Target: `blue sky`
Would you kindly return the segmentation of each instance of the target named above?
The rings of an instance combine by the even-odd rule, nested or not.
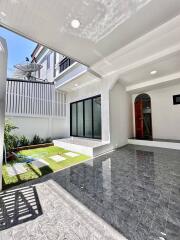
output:
[[[0,36],[6,39],[8,48],[8,74],[7,72],[8,77],[11,77],[13,72],[14,68],[13,66],[18,63],[21,63],[25,61],[25,57],[29,57],[29,59],[32,52],[36,46],[36,43],[33,42],[27,39],[16,34],[1,27],[0,28]]]

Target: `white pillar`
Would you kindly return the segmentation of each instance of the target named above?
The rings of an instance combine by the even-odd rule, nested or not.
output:
[[[5,112],[5,104],[6,86],[7,68],[7,48],[6,41],[2,38],[0,36],[0,192],[2,189],[2,170],[3,152],[4,134],[4,130]]]

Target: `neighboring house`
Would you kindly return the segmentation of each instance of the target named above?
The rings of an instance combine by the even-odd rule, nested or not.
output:
[[[42,68],[34,74],[35,77],[40,80],[51,82],[53,82],[59,78],[64,71],[72,65],[78,64],[73,60],[54,51],[50,50],[45,47],[42,46],[38,44],[37,45],[32,54],[31,55],[31,56],[33,60],[31,61],[36,61],[37,63],[42,65]]]

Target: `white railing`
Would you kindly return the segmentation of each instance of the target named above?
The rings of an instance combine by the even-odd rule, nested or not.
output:
[[[66,94],[61,91],[56,91],[53,83],[48,83],[29,81],[19,80],[7,79],[6,88],[6,115],[36,116],[41,116],[66,117]]]

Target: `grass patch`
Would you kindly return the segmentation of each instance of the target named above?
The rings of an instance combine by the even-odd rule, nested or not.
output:
[[[8,175],[5,164],[3,164],[3,189],[6,189],[10,187],[30,180],[38,178],[46,174],[53,172],[72,166],[76,164],[84,161],[90,159],[90,157],[82,154],[78,154],[80,155],[76,157],[68,157],[65,153],[70,151],[58,147],[52,146],[49,147],[41,148],[26,150],[20,151],[19,153],[26,156],[31,156],[34,158],[39,158],[43,159],[50,164],[49,165],[41,168],[38,168],[32,165],[32,163],[25,163],[25,166],[28,171],[26,173],[15,176],[12,177]],[[67,159],[63,160],[65,161],[57,162],[53,161],[50,157],[55,155],[59,155]],[[18,159],[14,161],[10,161],[9,164],[19,163],[22,160]]]

